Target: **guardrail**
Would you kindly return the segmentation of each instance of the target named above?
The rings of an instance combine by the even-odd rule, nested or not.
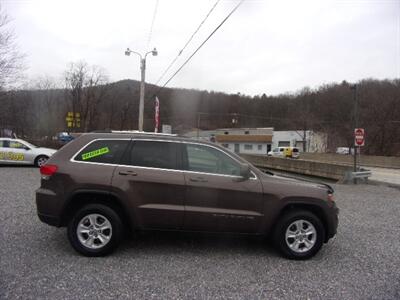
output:
[[[363,155],[363,154],[359,156],[359,161],[362,166],[369,167],[374,167],[389,168],[400,169],[400,156],[385,156]],[[300,155],[301,159],[331,163],[342,164],[346,164],[353,165],[353,155],[345,155],[330,153],[308,153],[310,152],[303,153],[303,151]]]
[[[360,181],[366,182],[368,179],[372,174],[373,173],[369,170],[359,170],[361,171],[351,172],[346,172],[344,176],[343,183],[348,183]]]

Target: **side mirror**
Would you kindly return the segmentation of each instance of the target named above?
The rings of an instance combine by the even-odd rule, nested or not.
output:
[[[240,166],[240,174],[241,180],[245,180],[249,179],[251,174],[250,167],[249,165],[245,163],[241,163]]]
[[[23,149],[27,151],[28,150],[30,150],[30,148],[26,146],[24,146]]]

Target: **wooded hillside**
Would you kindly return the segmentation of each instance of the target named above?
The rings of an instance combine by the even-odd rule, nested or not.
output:
[[[324,85],[316,89],[305,88],[298,93],[273,96],[265,95],[250,96],[238,94],[226,94],[220,92],[165,88],[159,94],[161,124],[170,124],[175,132],[180,133],[197,127],[198,121],[201,129],[210,129],[233,126],[232,119],[238,120],[234,127],[273,127],[277,130],[313,130],[325,132],[329,135],[329,148],[332,150],[339,146],[351,146],[353,141],[352,133],[354,121],[354,92],[348,82]],[[0,128],[13,128],[22,136],[33,138],[50,137],[61,131],[67,131],[65,118],[68,111],[81,112],[81,128],[74,131],[89,131],[108,128],[119,130],[137,129],[139,93],[139,82],[130,80],[125,80],[107,84],[99,70],[92,69],[86,74],[76,72],[76,64],[66,78],[68,83],[64,89],[56,89],[51,83],[44,81],[35,89],[3,92],[1,96]],[[367,154],[388,155],[400,155],[400,80],[380,80],[366,79],[357,83],[357,96],[359,104],[359,127],[366,128],[366,146],[362,151]],[[151,97],[158,88],[147,84],[145,107],[145,131],[154,131],[154,101]]]

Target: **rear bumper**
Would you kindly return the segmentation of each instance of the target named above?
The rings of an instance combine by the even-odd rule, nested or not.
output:
[[[37,213],[40,220],[41,221],[49,225],[60,227],[61,226],[60,207],[61,209],[60,201],[57,196],[53,191],[47,189],[39,188],[36,192],[36,199]]]

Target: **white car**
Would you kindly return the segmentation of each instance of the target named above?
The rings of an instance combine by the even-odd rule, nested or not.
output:
[[[285,147],[278,147],[274,148],[271,152],[270,150],[267,154],[269,156],[281,157],[284,157],[284,153]]]
[[[57,150],[54,149],[38,147],[20,139],[6,138],[0,138],[0,164],[19,164],[34,165],[40,167],[45,164],[49,157],[51,157]]]
[[[300,155],[299,148],[295,147],[277,147],[267,153],[268,156],[283,157],[295,158],[299,158]]]
[[[353,155],[354,154],[354,150],[352,147],[351,149],[348,147],[338,147],[336,150],[336,154],[341,154],[346,155],[351,154]]]

